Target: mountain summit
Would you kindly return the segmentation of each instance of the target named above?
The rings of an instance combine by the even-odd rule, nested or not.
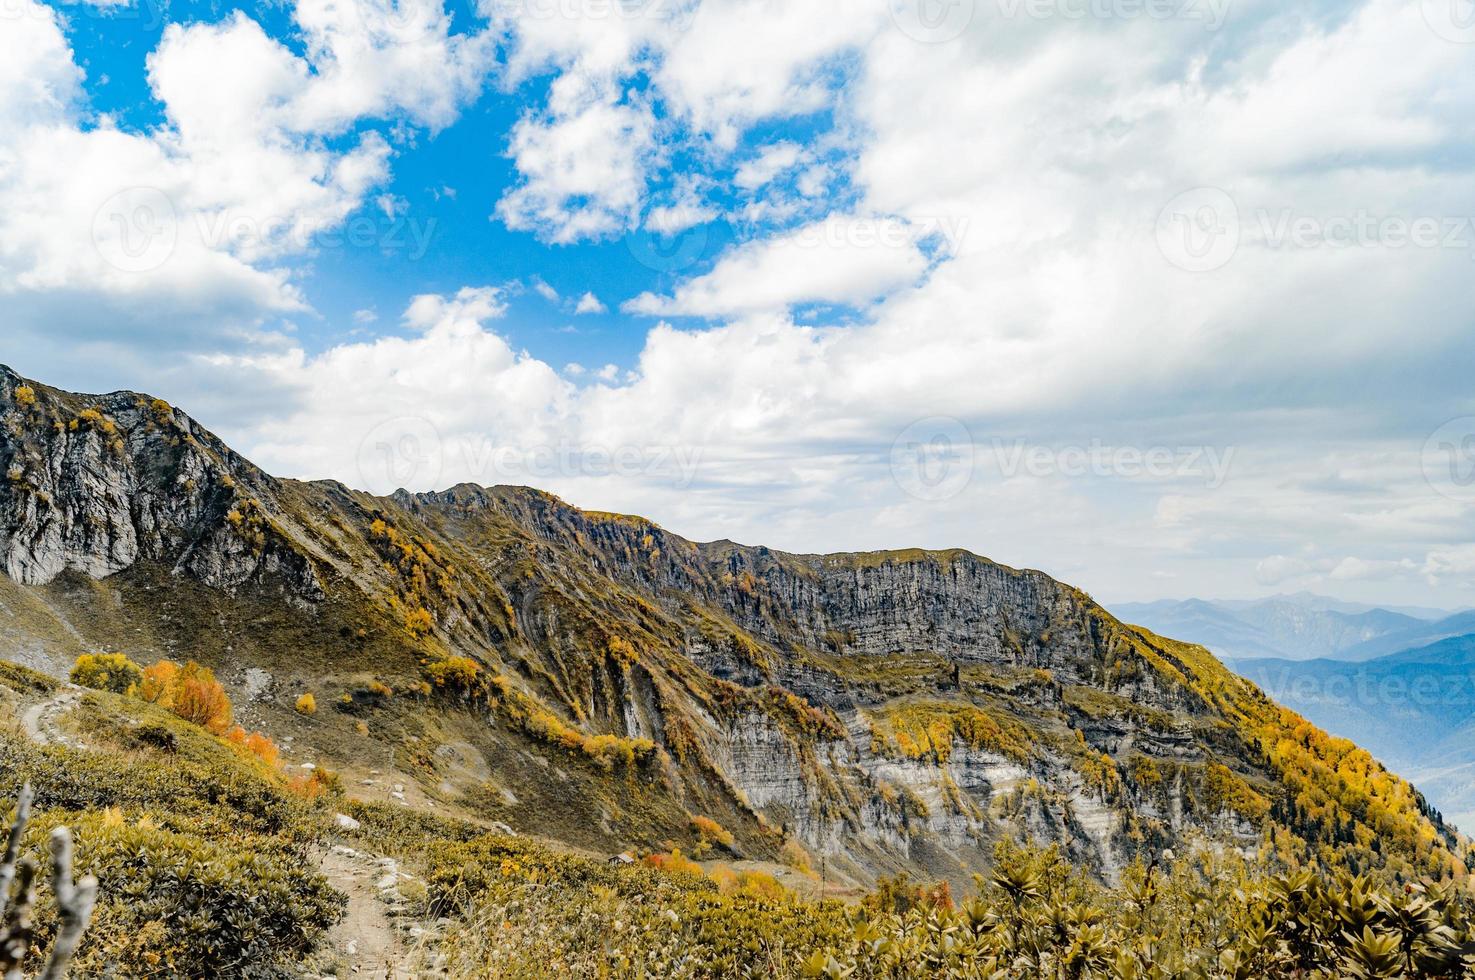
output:
[[[770,860],[795,847],[826,862],[826,874],[863,885],[899,869],[955,878],[988,865],[992,842],[1010,836],[1057,842],[1077,865],[1112,880],[1129,860],[1197,839],[1352,867],[1443,874],[1456,864],[1459,841],[1414,789],[1348,742],[1331,738],[1228,671],[1206,651],[1120,622],[1082,592],[1036,571],[1016,570],[963,551],[796,555],[726,542],[694,543],[638,517],[586,512],[531,488],[458,486],[441,492],[377,497],[331,482],[297,482],[267,475],[173,406],[133,392],[90,397],[53,389],[0,370],[0,655],[58,676],[82,653],[118,649],[137,661],[193,659],[217,670],[247,717],[303,757],[335,767],[350,785],[386,783],[405,805],[456,809],[604,853],[665,842],[718,840],[735,854]],[[310,718],[292,708],[306,693],[330,708]]]

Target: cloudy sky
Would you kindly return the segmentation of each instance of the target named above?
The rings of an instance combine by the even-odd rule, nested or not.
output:
[[[808,551],[959,545],[1012,564],[1043,568],[1109,601],[1195,595],[1234,597],[1307,589],[1355,599],[1475,606],[1475,2],[1464,0],[292,0],[238,9],[230,3],[3,0],[0,24],[0,362],[72,390],[144,389],[179,404],[272,472],[387,491],[471,482],[536,484],[586,507],[641,513],[680,533]]]

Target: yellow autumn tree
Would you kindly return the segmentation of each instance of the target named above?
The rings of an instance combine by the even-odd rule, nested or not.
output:
[[[142,680],[143,670],[123,653],[109,653],[85,654],[78,657],[70,674],[70,679],[73,683],[90,688],[121,694],[130,694],[135,692]]]

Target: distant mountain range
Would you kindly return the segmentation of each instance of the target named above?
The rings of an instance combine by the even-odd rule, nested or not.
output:
[[[1123,620],[1144,626],[1160,634],[1182,637],[1204,645],[1225,659],[1233,661],[1269,658],[1300,661],[1322,658],[1362,661],[1475,632],[1475,609],[1457,613],[1422,607],[1376,606],[1345,602],[1305,592],[1256,600],[1165,600],[1149,603],[1123,603],[1112,609]]]
[[[1358,743],[1417,785],[1447,818],[1467,831],[1475,830],[1475,631],[1365,662],[1269,659],[1240,661],[1235,668],[1277,701],[1300,712],[1321,727]]]

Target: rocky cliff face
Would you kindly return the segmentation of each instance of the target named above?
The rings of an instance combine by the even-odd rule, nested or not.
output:
[[[321,592],[310,566],[277,539],[261,501],[273,499],[276,482],[239,457],[186,416],[164,402],[125,392],[90,398],[57,392],[25,382],[8,369],[0,369],[0,404],[7,404],[0,441],[0,467],[6,474],[7,493],[0,497],[0,562],[9,578],[26,585],[47,584],[69,569],[97,579],[127,569],[144,560],[163,562],[212,586],[230,589],[272,573],[309,598]]]
[[[964,552],[802,556],[724,542],[697,545],[639,518],[584,512],[531,489],[467,487],[378,499],[331,483],[300,483],[268,477],[172,406],[131,392],[81,397],[0,373],[0,569],[0,657],[19,649],[57,670],[84,649],[123,648],[137,658],[197,656],[238,680],[262,717],[291,727],[291,691],[343,689],[345,712],[383,709],[359,687],[366,677],[413,688],[434,659],[467,656],[496,678],[501,702],[432,702],[396,716],[407,741],[384,746],[419,758],[428,789],[459,805],[612,848],[689,833],[685,814],[720,815],[747,854],[774,854],[787,836],[859,883],[895,869],[958,877],[987,865],[996,839],[1023,835],[1060,843],[1078,863],[1109,879],[1131,858],[1194,837],[1250,848],[1282,831],[1308,844],[1326,831],[1308,816],[1306,781],[1321,763],[1272,746],[1307,735],[1204,652],[1120,624],[1081,592],[1037,572],[1014,570]],[[654,759],[633,782],[589,764],[576,748],[594,736],[654,742]],[[1449,838],[1408,793],[1407,820],[1436,842]],[[437,765],[449,755],[485,759],[473,781]],[[1358,812],[1336,817],[1337,835],[1372,818]]]

